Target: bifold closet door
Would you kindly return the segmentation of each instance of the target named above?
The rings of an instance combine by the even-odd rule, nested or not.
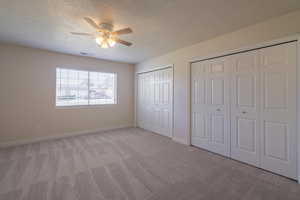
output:
[[[297,121],[297,92],[296,88],[297,84],[297,42],[291,42],[283,44],[277,45],[215,59],[192,63],[191,70],[192,106],[191,118],[192,120],[192,134],[191,141],[192,145],[200,147],[267,170],[295,179],[297,178],[297,133],[296,129]]]
[[[297,105],[296,107],[297,93],[296,87],[297,81],[297,73],[296,69],[297,55],[297,46],[295,42],[262,49],[260,50],[261,64],[261,73],[262,85],[260,98],[262,107],[261,112],[261,135],[260,139],[261,149],[261,167],[279,174],[292,178],[297,178],[297,156],[296,115]]]
[[[231,89],[231,158],[260,167],[260,119],[259,115],[260,111],[260,88],[259,55],[259,51],[249,51],[251,52],[242,53],[228,57],[232,62]]]
[[[173,73],[172,68],[168,68],[160,70],[138,74],[138,85],[137,114],[137,118],[138,126],[145,129],[158,133],[162,135],[170,137],[172,136],[173,108],[172,100],[173,92]]]
[[[229,156],[230,151],[229,120],[229,89],[228,68],[226,60],[222,58],[223,59],[218,59],[194,63],[193,62],[191,71],[192,77],[192,135],[191,144],[222,155]]]

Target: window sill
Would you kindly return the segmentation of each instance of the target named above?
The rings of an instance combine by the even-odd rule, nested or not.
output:
[[[70,105],[64,106],[55,106],[56,109],[93,109],[98,108],[109,107],[114,106],[119,104],[116,103],[114,104],[105,104],[89,105],[72,105],[68,106]]]

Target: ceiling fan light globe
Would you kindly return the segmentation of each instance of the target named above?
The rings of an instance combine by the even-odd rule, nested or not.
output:
[[[96,39],[96,43],[101,46],[104,40],[104,38],[102,37],[97,37]]]
[[[116,43],[117,42],[113,39],[111,38],[110,37],[107,41],[110,47],[113,47]]]
[[[103,41],[105,42],[102,42],[101,46],[100,44],[101,48],[108,48],[109,46],[108,42],[107,41]]]

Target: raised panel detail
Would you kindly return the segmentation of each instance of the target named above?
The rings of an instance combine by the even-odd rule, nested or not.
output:
[[[169,95],[170,85],[168,83],[164,83],[163,86],[163,104],[169,104],[169,99],[170,93]]]
[[[211,64],[211,72],[213,73],[217,73],[224,72],[224,64],[222,63],[219,63],[215,64]]]
[[[206,96],[205,91],[205,80],[193,80],[193,87],[192,85],[193,91],[193,103],[196,104],[205,104],[205,100]]]
[[[217,143],[224,144],[224,126],[224,117],[221,115],[212,115],[211,120],[211,128],[212,138],[212,142]]]
[[[253,76],[249,75],[239,75],[238,77],[237,75],[236,86],[237,84],[236,90],[237,88],[237,100],[238,106],[241,106],[254,107],[255,101],[255,81]]]
[[[193,133],[193,137],[199,137],[203,138],[206,137],[206,133],[205,116],[202,114],[197,112],[193,112],[192,115]]]
[[[192,96],[193,102],[194,104],[198,104],[200,103],[199,99],[200,97],[199,92],[200,94],[199,87],[199,81],[197,80],[193,80],[192,82],[193,98]]]
[[[223,105],[224,103],[224,80],[222,79],[213,79],[211,80],[212,88],[211,86],[212,93],[211,91],[212,97],[212,104],[215,105]]]
[[[288,128],[286,123],[272,122],[265,122],[264,125],[265,125],[264,129],[265,155],[274,158],[272,159],[277,159],[287,161],[288,159]]]
[[[236,138],[237,144],[237,148],[239,148],[243,150],[251,152],[255,152],[255,143],[256,137],[255,139],[256,124],[255,120],[242,118],[237,117],[237,135],[236,133],[237,139]]]
[[[252,55],[254,54],[249,54],[245,55],[246,54],[239,56],[236,61],[236,72],[249,72],[254,71],[255,61],[255,56]]]
[[[265,99],[264,97],[265,108],[278,109],[285,109],[287,106],[287,84],[286,73],[282,72],[267,72],[269,73],[264,73],[264,93]]]
[[[282,64],[288,64],[288,62],[287,57],[288,59],[287,52],[287,48],[285,48],[282,46],[275,46],[271,48],[264,49],[263,54],[263,65],[268,66],[274,66]]]

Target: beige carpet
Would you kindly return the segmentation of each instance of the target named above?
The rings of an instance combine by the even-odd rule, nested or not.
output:
[[[7,200],[99,200],[103,199],[114,200],[180,200],[215,200],[255,200],[300,199],[300,187],[296,182],[250,166],[196,148],[178,144],[167,138],[139,129],[124,129],[104,133],[74,137],[58,140],[38,143],[0,150],[0,200]]]

